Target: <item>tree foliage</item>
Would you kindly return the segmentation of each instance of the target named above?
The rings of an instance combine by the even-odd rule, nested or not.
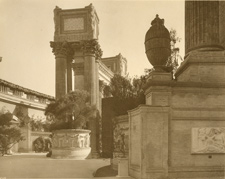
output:
[[[139,105],[140,104],[144,104],[145,102],[145,98],[143,89],[138,78],[133,79],[133,83],[132,80],[117,74],[115,74],[113,78],[111,80],[110,85],[104,88],[108,90],[104,90],[104,97],[111,97],[115,99],[110,101],[114,103],[112,111],[113,110],[115,113],[117,115],[123,115],[127,113],[127,110],[129,110],[133,109]]]
[[[177,36],[177,33],[175,29],[171,29],[170,31],[171,45],[171,54],[169,58],[168,57],[167,65],[165,66],[171,67],[171,68],[173,72],[174,73],[175,73],[179,65],[179,61],[183,61],[182,57],[179,54],[179,48],[176,47],[176,42],[180,42],[181,40],[181,38]]]
[[[69,93],[53,102],[48,105],[45,111],[45,115],[46,115],[48,120],[51,121],[51,125],[50,130],[63,129],[69,129],[86,128],[87,123],[90,118],[92,118],[96,117],[97,111],[96,107],[90,104],[90,96],[88,92],[79,90],[76,90]]]
[[[11,113],[7,112],[8,113],[0,113],[0,153],[1,151],[2,155],[5,155],[9,149],[10,149],[17,143],[22,140],[24,140],[24,138],[22,135],[20,128],[14,124],[13,123],[13,116]]]
[[[128,98],[133,96],[133,93],[131,81],[129,79],[117,74],[116,73],[112,79],[111,78],[110,85],[110,93],[111,93],[113,97],[120,98],[125,99],[123,98]]]

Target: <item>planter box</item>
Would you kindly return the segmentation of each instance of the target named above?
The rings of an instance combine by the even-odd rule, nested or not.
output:
[[[76,129],[62,129],[64,130],[59,130],[53,131],[52,148],[52,158],[69,158],[74,159],[81,160],[85,159],[89,155],[91,151],[90,144],[90,130]]]

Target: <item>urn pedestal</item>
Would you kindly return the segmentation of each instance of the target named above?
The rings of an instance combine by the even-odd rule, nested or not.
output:
[[[76,129],[64,129],[62,130],[57,130],[53,132],[52,147],[52,158],[67,158],[72,159],[83,160],[87,158],[91,151],[90,142],[90,130]]]

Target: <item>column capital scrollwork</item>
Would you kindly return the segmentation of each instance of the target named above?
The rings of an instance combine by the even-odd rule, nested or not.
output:
[[[97,40],[89,40],[85,41],[82,41],[81,44],[81,48],[85,54],[91,54],[95,55],[96,59],[96,60],[100,59],[102,55],[102,51],[99,44]]]
[[[73,47],[72,49],[71,44],[65,41],[66,42],[50,42],[50,46],[52,49],[52,51],[56,57],[58,55],[63,55],[69,57],[73,55]]]

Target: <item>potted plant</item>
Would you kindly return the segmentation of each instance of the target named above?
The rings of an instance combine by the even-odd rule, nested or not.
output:
[[[95,106],[90,104],[90,96],[88,92],[79,90],[76,90],[71,92],[51,103],[46,107],[45,114],[47,117],[47,119],[51,121],[50,129],[53,133],[52,144],[52,158],[67,158],[80,159],[84,159],[88,156],[91,151],[90,144],[90,130],[87,130],[88,121],[92,118],[96,118],[98,112]]]

